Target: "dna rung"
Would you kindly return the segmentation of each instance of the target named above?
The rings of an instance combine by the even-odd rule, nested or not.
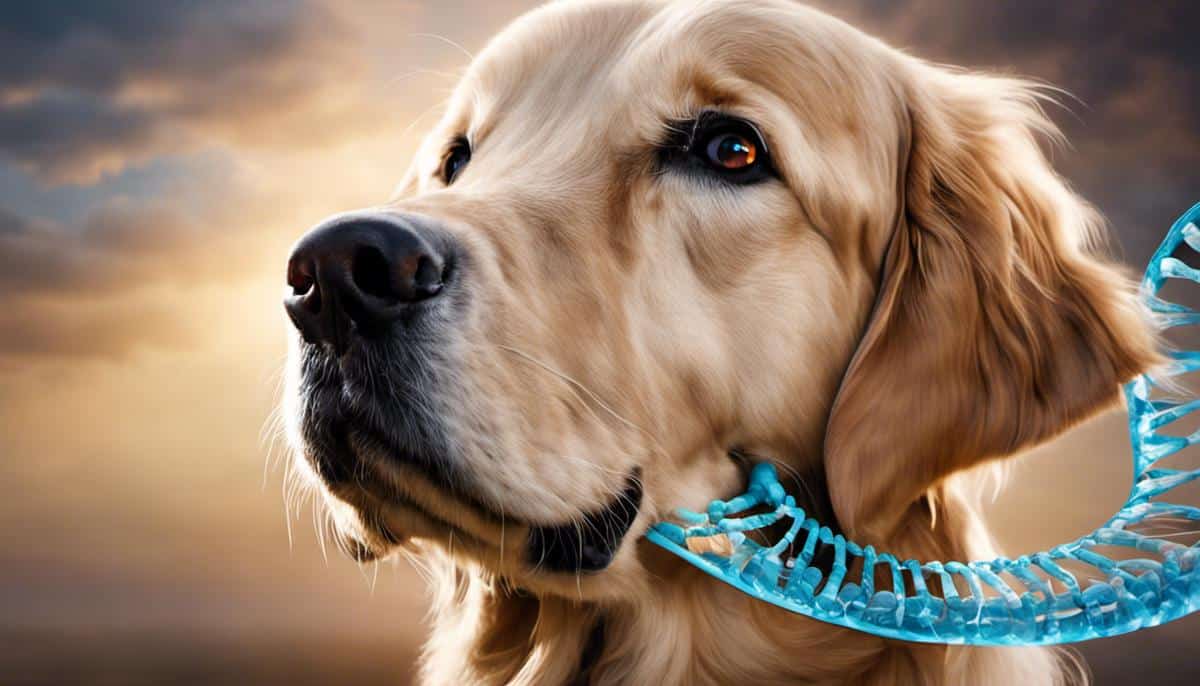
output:
[[[805,513],[785,490],[771,464],[755,465],[747,492],[727,501],[713,501],[704,512],[678,511],[678,522],[662,522],[651,528],[646,537],[713,576],[757,598],[816,619],[886,637],[923,642],[983,645],[1027,645],[1066,643],[1126,633],[1180,618],[1200,607],[1200,541],[1188,546],[1145,530],[1158,526],[1177,531],[1182,523],[1200,522],[1200,508],[1164,501],[1173,490],[1200,478],[1200,470],[1162,466],[1165,460],[1200,441],[1200,429],[1183,437],[1162,432],[1200,409],[1200,397],[1174,398],[1162,388],[1174,378],[1200,370],[1200,351],[1176,351],[1155,379],[1142,374],[1124,387],[1133,452],[1133,484],[1126,504],[1103,525],[1084,537],[1035,554],[966,563],[905,560],[847,540]],[[1200,253],[1200,203],[1183,215],[1173,226],[1152,259],[1141,285],[1147,306],[1166,328],[1200,324],[1200,312],[1160,298],[1160,290],[1168,278],[1200,283],[1200,272],[1173,255],[1181,248]],[[716,537],[722,552],[706,551],[714,546],[688,544]],[[771,543],[770,532],[785,531]]]

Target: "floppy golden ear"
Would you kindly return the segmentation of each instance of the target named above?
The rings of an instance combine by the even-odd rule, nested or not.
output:
[[[840,523],[850,536],[878,544],[887,539],[907,509],[943,477],[991,458],[1008,455],[1060,431],[1117,399],[1120,384],[1156,362],[1156,340],[1140,313],[1134,290],[1121,270],[1091,253],[1095,213],[1069,190],[1048,165],[1035,136],[1053,129],[1038,109],[1035,90],[1018,81],[948,71],[919,64],[907,93],[911,136],[904,172],[902,212],[886,256],[874,312],[843,380],[830,417],[824,456],[831,497]]]

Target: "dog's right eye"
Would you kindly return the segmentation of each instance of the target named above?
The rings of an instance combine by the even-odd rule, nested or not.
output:
[[[469,143],[465,138],[458,138],[448,151],[441,167],[442,181],[448,185],[452,183],[471,158],[471,151]]]

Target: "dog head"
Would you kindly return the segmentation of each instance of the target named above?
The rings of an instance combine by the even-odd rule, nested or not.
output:
[[[1046,438],[1114,399],[1118,384],[1154,361],[1154,346],[1121,273],[1091,254],[1094,215],[1050,169],[1034,136],[1049,126],[1023,82],[947,70],[904,55],[826,15],[780,0],[753,4],[716,0],[702,3],[614,2],[556,3],[525,16],[495,38],[471,65],[391,203],[330,218],[301,239],[289,261],[286,306],[294,325],[285,409],[299,464],[321,489],[353,551],[362,558],[384,555],[397,546],[438,546],[536,592],[600,598],[632,594],[650,583],[639,535],[673,510],[739,491],[745,474],[731,451],[773,460],[809,484],[814,507],[828,506],[845,532],[869,542],[884,542],[925,491],[951,473]]]

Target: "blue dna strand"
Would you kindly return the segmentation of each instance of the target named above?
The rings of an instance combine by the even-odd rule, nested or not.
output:
[[[1040,645],[1066,643],[1123,634],[1175,620],[1200,607],[1200,542],[1186,545],[1161,536],[1162,528],[1198,527],[1200,508],[1170,502],[1171,491],[1200,477],[1200,470],[1162,466],[1165,459],[1200,441],[1200,429],[1184,436],[1163,433],[1165,428],[1200,408],[1200,397],[1184,397],[1170,380],[1200,370],[1200,351],[1173,351],[1166,369],[1136,378],[1124,387],[1133,453],[1133,484],[1126,504],[1097,530],[1076,540],[1030,555],[973,562],[907,561],[848,540],[807,515],[780,482],[772,464],[755,465],[747,492],[727,501],[713,501],[705,512],[677,511],[680,523],[660,522],[649,530],[646,537],[716,578],[766,602],[815,619],[885,637],[928,643],[987,645]],[[1167,328],[1200,324],[1200,312],[1158,297],[1162,286],[1173,278],[1200,283],[1200,272],[1176,257],[1176,251],[1200,252],[1199,203],[1177,220],[1152,258],[1141,285],[1146,304]],[[693,552],[687,541],[724,535],[727,553]],[[791,522],[775,544],[759,543],[779,531]],[[824,564],[813,564],[820,552]]]

